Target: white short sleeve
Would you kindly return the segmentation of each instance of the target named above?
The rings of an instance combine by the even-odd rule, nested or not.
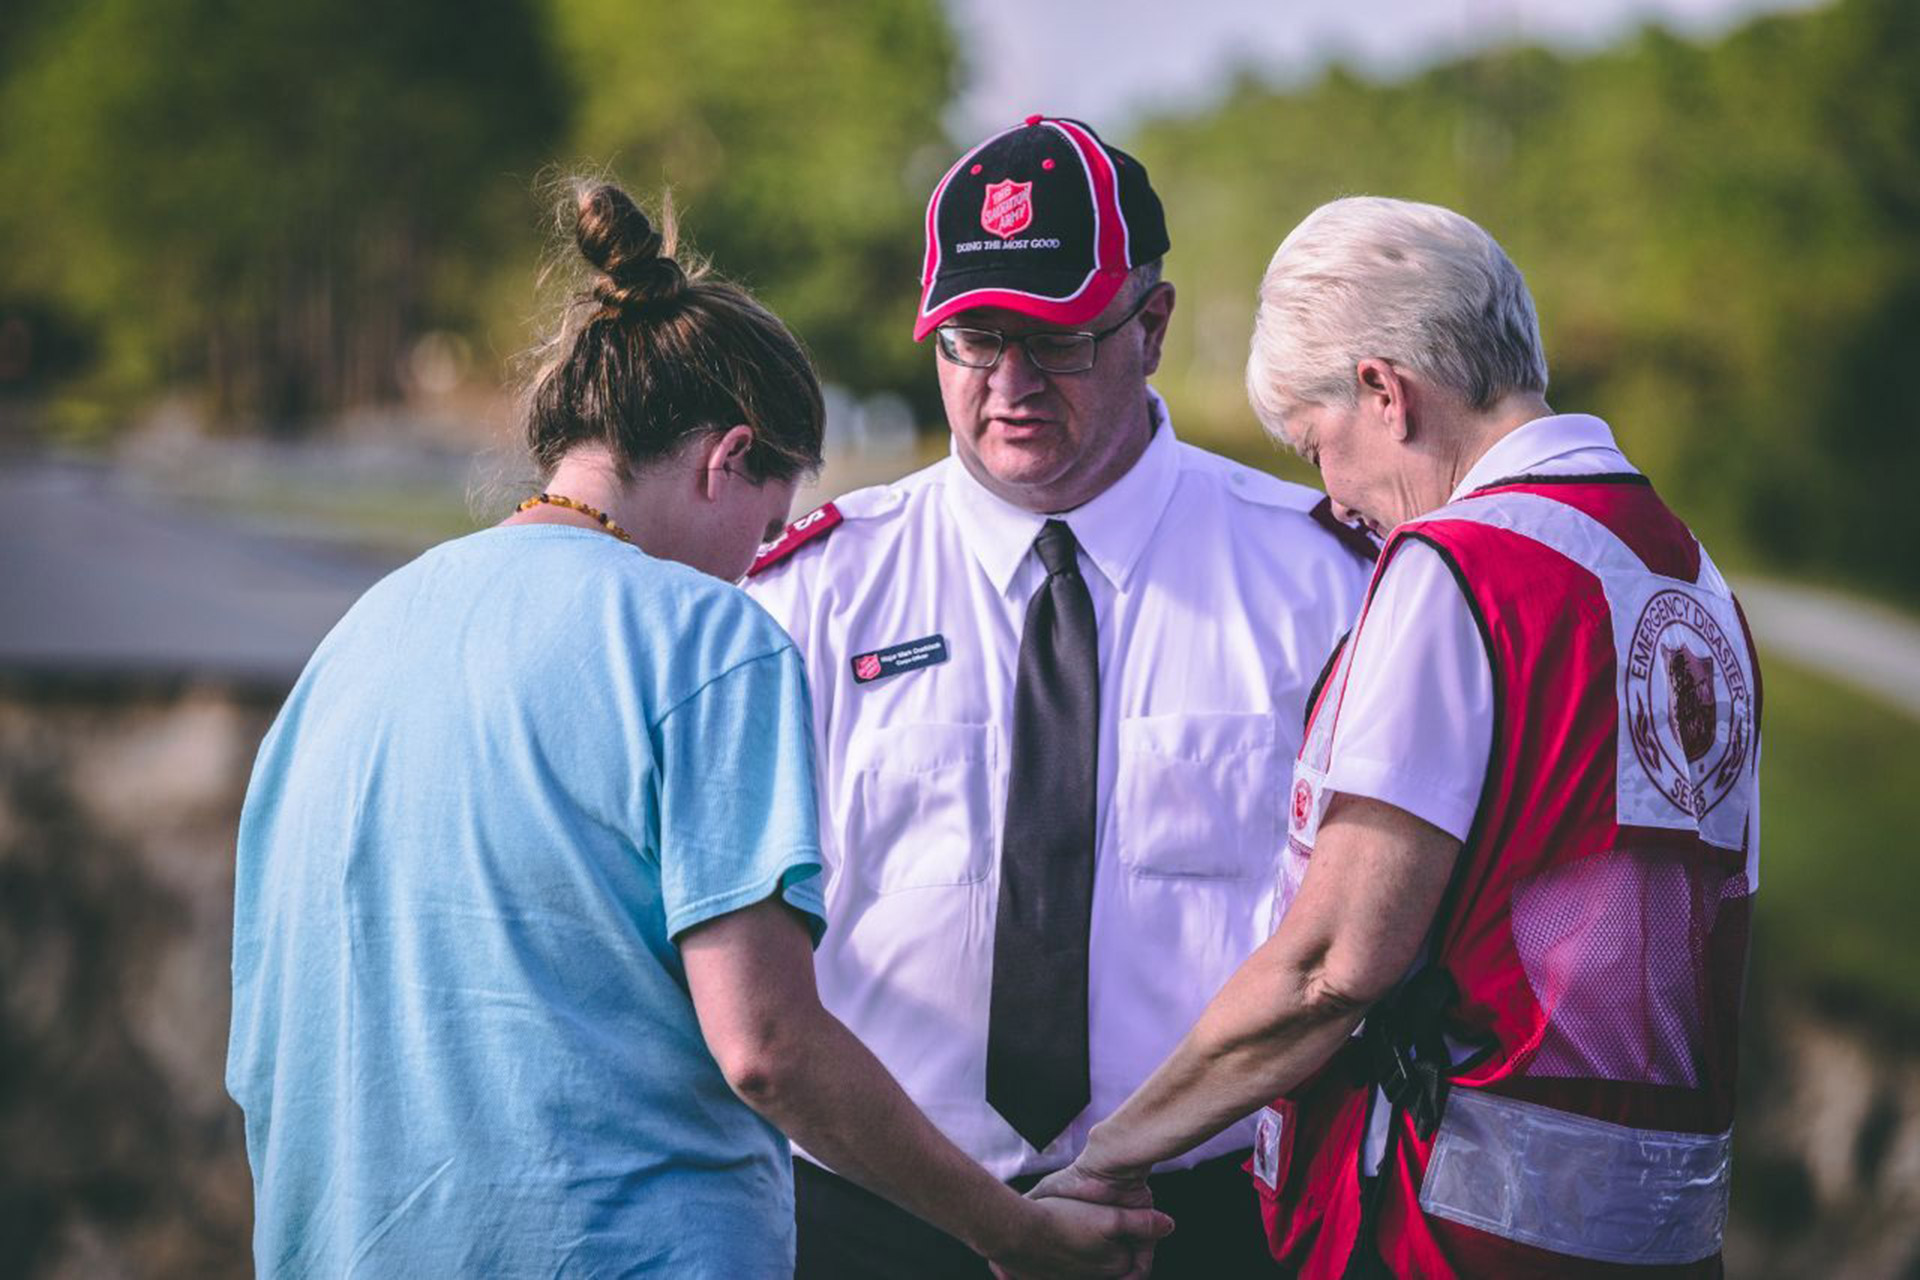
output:
[[[1325,787],[1333,791],[1372,798],[1407,811],[1464,841],[1476,812],[1490,756],[1493,692],[1489,659],[1468,602],[1441,555],[1425,542],[1410,539],[1395,552],[1359,631],[1344,696],[1338,712]]]

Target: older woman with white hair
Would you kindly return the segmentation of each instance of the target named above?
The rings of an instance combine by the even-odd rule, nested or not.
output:
[[[1741,612],[1709,557],[1593,416],[1553,414],[1535,310],[1520,271],[1480,226],[1438,206],[1369,198],[1340,200],[1314,211],[1279,247],[1263,280],[1247,377],[1253,406],[1269,431],[1317,466],[1336,505],[1386,539],[1361,617],[1323,679],[1292,779],[1278,929],[1226,985],[1156,1075],[1092,1134],[1078,1161],[1035,1192],[1128,1199],[1148,1168],[1264,1104],[1252,1167],[1275,1258],[1302,1275],[1600,1275],[1631,1267],[1682,1275],[1718,1275],[1727,1197],[1738,1015],[1758,850],[1759,674]]]

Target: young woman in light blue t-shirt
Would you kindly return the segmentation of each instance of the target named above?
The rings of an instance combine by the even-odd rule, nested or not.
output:
[[[794,1248],[789,1133],[822,1159],[1020,1274],[1137,1274],[1168,1221],[1151,1211],[1019,1198],[948,1143],[816,997],[810,951],[824,926],[809,709],[801,665],[785,633],[730,583],[786,521],[797,479],[819,464],[824,409],[813,369],[786,327],[740,289],[676,261],[671,241],[617,187],[579,187],[575,237],[594,274],[543,355],[527,426],[545,489],[496,527],[435,548],[372,588],[322,643],[261,748],[240,828],[229,1089],[244,1110],[256,1195],[255,1259],[261,1275],[789,1276]]]

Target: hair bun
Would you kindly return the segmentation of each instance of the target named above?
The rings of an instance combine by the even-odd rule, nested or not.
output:
[[[688,274],[672,256],[671,224],[664,236],[625,192],[612,184],[583,185],[577,192],[576,242],[583,255],[601,274],[592,291],[602,306],[620,311],[674,305],[687,292]]]

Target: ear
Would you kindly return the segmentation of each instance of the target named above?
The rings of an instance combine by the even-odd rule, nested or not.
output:
[[[1388,361],[1377,358],[1364,358],[1355,365],[1360,406],[1369,410],[1385,425],[1392,439],[1403,442],[1411,435],[1410,408],[1410,387],[1406,378]]]
[[[1139,313],[1144,335],[1142,358],[1144,375],[1151,376],[1156,372],[1160,362],[1164,342],[1175,303],[1175,289],[1171,283],[1161,282],[1156,287],[1156,294]]]
[[[745,424],[736,424],[710,437],[698,454],[701,459],[699,474],[702,496],[710,500],[717,498],[727,483],[735,479],[747,481],[746,459],[754,440],[753,428]]]

